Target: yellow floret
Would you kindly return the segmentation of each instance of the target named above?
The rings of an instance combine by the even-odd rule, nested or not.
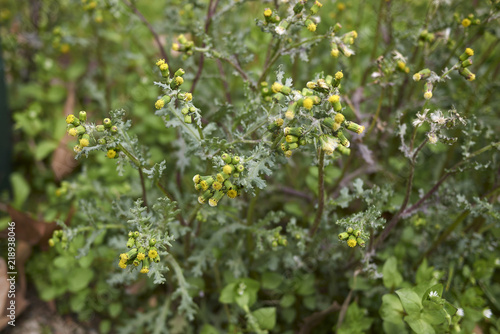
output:
[[[120,259],[122,262],[126,262],[128,259],[128,255],[126,253],[122,253],[121,255],[120,253]]]
[[[474,54],[474,50],[471,48],[466,48],[465,53],[469,56],[473,56]]]
[[[147,274],[149,271],[149,269],[147,268],[142,268],[140,271],[140,273]]]
[[[309,110],[312,109],[313,105],[314,104],[312,99],[310,98],[306,98],[303,102],[303,107]]]
[[[337,58],[339,55],[339,50],[337,49],[332,49],[331,52],[331,56]]]
[[[317,25],[313,23],[310,23],[307,27],[308,30],[312,32],[315,32],[317,27]]]
[[[157,100],[155,103],[155,107],[156,109],[160,109],[164,107],[165,102],[161,99]]]
[[[137,255],[137,260],[141,261],[145,258],[145,254],[141,252],[140,251]]]
[[[424,97],[427,101],[428,100],[432,98],[432,92],[428,91],[424,93]]]
[[[169,66],[168,68],[168,64],[164,63],[159,66],[159,67],[161,71],[165,71],[168,70]]]
[[[68,134],[74,137],[77,136],[77,130],[74,128],[72,128],[68,130]]]
[[[237,191],[233,189],[229,190],[228,189],[227,195],[229,198],[234,199],[236,196],[237,198]]]
[[[466,18],[464,19],[463,19],[461,24],[462,24],[463,27],[467,27],[471,25],[471,20],[467,18]]]
[[[278,93],[282,90],[283,86],[283,85],[277,82],[273,83],[273,84],[271,88],[274,93]]]
[[[79,143],[81,147],[87,147],[89,144],[89,140],[85,138],[81,138],[83,139],[80,139]]]
[[[72,114],[71,114],[67,116],[66,119],[66,123],[69,124],[73,123],[75,119],[75,116]]]
[[[341,123],[345,120],[345,116],[343,114],[339,113],[337,113],[334,118],[334,121],[337,123]]]
[[[337,95],[331,95],[328,99],[328,100],[330,103],[334,103],[339,102],[340,97]]]
[[[417,73],[413,75],[413,80],[416,81],[420,81],[421,77],[422,76],[418,73]]]
[[[343,78],[343,73],[341,71],[337,71],[339,72],[336,72],[335,77],[335,79],[339,80]]]
[[[108,149],[107,156],[107,157],[111,159],[115,158],[116,154],[116,151],[112,149],[110,149],[109,151]]]
[[[268,17],[272,15],[272,10],[270,8],[266,8],[264,11],[264,16]]]
[[[158,67],[164,64],[165,64],[165,60],[163,59],[159,59],[156,63],[156,64]]]
[[[153,259],[157,257],[158,255],[157,251],[155,250],[150,250],[148,254],[149,258]]]
[[[354,239],[350,239],[347,241],[347,245],[350,247],[355,247],[357,243],[358,242]]]
[[[191,93],[186,93],[185,96],[185,101],[191,101],[192,99],[193,98]]]
[[[226,175],[230,175],[232,172],[232,167],[229,165],[225,165],[223,168],[223,173],[228,174]]]
[[[119,267],[123,269],[125,269],[127,266],[128,265],[124,262],[120,261],[119,263]]]

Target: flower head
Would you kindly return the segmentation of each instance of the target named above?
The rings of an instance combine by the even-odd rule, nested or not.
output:
[[[149,250],[148,254],[149,258],[153,259],[157,257],[158,255],[157,251],[153,249],[152,249],[150,250]]]
[[[126,262],[120,261],[119,260],[119,264],[118,264],[120,268],[125,269],[127,266]]]
[[[356,246],[357,244],[356,238],[349,238],[347,242],[347,245],[352,248]]]
[[[273,83],[273,84],[271,88],[274,93],[278,93],[282,90],[283,86],[283,85],[277,82]]]
[[[85,147],[89,146],[89,140],[87,138],[84,138],[80,139],[79,143],[81,147]]]
[[[317,25],[316,24],[311,22],[311,24],[310,22],[307,26],[307,29],[312,32],[315,32],[317,27]]]
[[[140,251],[137,255],[137,260],[141,261],[145,258],[145,254],[141,252]]]
[[[458,308],[456,313],[459,317],[463,317],[464,315],[464,310],[462,308]]]
[[[313,105],[313,100],[310,98],[306,98],[303,102],[303,107],[309,110],[312,109]]]
[[[160,109],[164,107],[165,101],[164,103],[163,99],[160,99],[155,102],[155,107],[156,109]]]
[[[471,20],[467,18],[464,18],[461,23],[463,27],[467,27],[471,25]]]
[[[446,122],[446,118],[445,118],[440,110],[438,110],[431,114],[431,120],[435,123],[439,124],[440,125],[444,125]]]
[[[111,159],[115,158],[116,154],[116,151],[112,149],[110,149],[109,151],[108,149],[107,156],[107,157]]]
[[[429,293],[429,297],[439,297],[438,293],[436,292],[438,291],[432,291]]]
[[[491,318],[493,314],[492,313],[491,309],[487,309],[483,310],[483,316],[489,319]]]
[[[340,71],[339,71],[335,73],[335,79],[339,80],[343,78],[343,73]]]
[[[434,144],[436,144],[438,140],[437,135],[434,133],[429,133],[428,136],[429,143]]]
[[[281,35],[285,34],[286,31],[284,27],[280,26],[278,26],[275,28],[275,32],[279,35]]]
[[[77,131],[76,128],[72,128],[68,130],[68,134],[74,137],[77,135]]]
[[[68,124],[72,124],[75,120],[75,116],[72,114],[71,114],[67,116],[66,119],[66,123]]]
[[[329,102],[333,104],[334,103],[339,102],[340,97],[337,95],[331,95],[328,99]]]
[[[233,189],[231,189],[227,191],[227,196],[232,199],[233,199],[237,197],[237,191]]]

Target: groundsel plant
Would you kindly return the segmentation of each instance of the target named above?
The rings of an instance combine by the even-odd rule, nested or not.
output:
[[[140,306],[143,298],[130,297],[135,308],[143,310],[116,326],[119,333],[244,333],[384,332],[389,333],[467,333],[477,326],[499,331],[495,316],[498,305],[489,286],[494,276],[498,226],[497,180],[489,174],[498,166],[498,143],[493,108],[479,110],[473,92],[484,88],[484,104],[490,106],[495,97],[481,78],[499,71],[491,59],[499,38],[491,32],[491,47],[471,47],[477,37],[498,20],[498,2],[491,1],[474,15],[460,13],[450,16],[446,1],[431,1],[419,20],[402,20],[403,7],[395,2],[381,0],[375,31],[354,15],[351,3],[292,0],[261,3],[212,0],[179,5],[168,12],[169,26],[150,24],[133,3],[82,1],[87,19],[103,25],[131,10],[152,35],[160,53],[147,56],[143,104],[147,115],[136,115],[134,108],[109,111],[92,106],[65,116],[66,133],[71,138],[74,156],[83,162],[79,179],[66,179],[54,193],[61,202],[75,203],[82,224],[69,224],[61,219],[48,243],[56,254],[84,258],[103,242],[110,249],[109,274],[101,280],[114,287],[136,284],[141,293],[149,293],[148,306]],[[57,29],[52,35],[55,52],[66,54],[72,39]],[[236,32],[227,29],[240,24],[234,17],[246,9],[257,29],[238,27]],[[157,28],[170,32],[167,51]]]

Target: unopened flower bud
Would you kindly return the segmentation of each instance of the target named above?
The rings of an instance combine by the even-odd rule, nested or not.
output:
[[[339,240],[345,240],[349,238],[349,234],[345,232],[343,232],[338,235]]]
[[[80,111],[79,114],[79,120],[83,122],[86,121],[87,117],[87,113],[84,111]]]

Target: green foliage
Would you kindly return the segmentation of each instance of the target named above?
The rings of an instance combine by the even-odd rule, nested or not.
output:
[[[499,332],[499,190],[498,82],[499,2],[439,1],[424,2],[370,1],[331,2],[301,1],[254,2],[250,1],[58,1],[0,1],[0,27],[15,139],[11,190],[1,195],[14,221],[24,216],[58,224],[57,230],[28,243],[37,245],[26,265],[28,277],[43,301],[55,301],[59,313],[76,314],[81,322],[104,333],[328,333],[444,333]],[[28,218],[18,228],[31,231]],[[1,227],[10,217],[0,217]]]

